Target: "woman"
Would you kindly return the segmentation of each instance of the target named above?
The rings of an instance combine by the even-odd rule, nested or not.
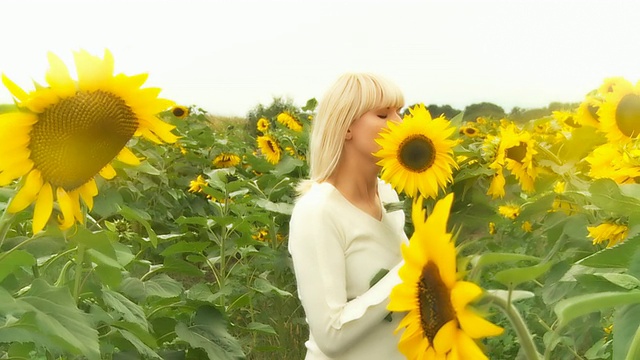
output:
[[[305,312],[310,331],[306,360],[349,359],[404,359],[397,347],[399,336],[393,335],[401,316],[391,316],[386,309],[391,289],[400,282],[397,272],[401,264],[400,244],[408,241],[404,231],[404,215],[403,211],[385,212],[384,204],[398,201],[398,197],[391,186],[378,179],[380,168],[372,154],[380,148],[375,140],[387,121],[400,121],[399,111],[404,105],[403,95],[397,86],[380,77],[368,74],[346,74],[339,78],[321,100],[313,125],[310,143],[310,178],[298,187],[302,194],[296,202],[290,224],[289,250],[292,256],[299,296]],[[381,269],[391,270],[372,286],[374,279]]]

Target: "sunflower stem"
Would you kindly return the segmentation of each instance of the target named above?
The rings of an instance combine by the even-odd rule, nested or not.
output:
[[[541,144],[536,144],[536,148],[542,152],[547,157],[558,165],[563,165],[562,161],[553,153],[546,148],[540,145]]]
[[[79,298],[80,288],[82,277],[83,266],[84,258],[86,247],[83,243],[79,243],[77,248],[76,259],[76,265],[74,285],[73,292],[74,298],[77,304]]]
[[[484,297],[486,298],[499,308],[508,318],[515,330],[521,345],[521,347],[528,360],[541,360],[541,357],[536,348],[531,333],[519,312],[511,302],[489,292],[485,292]],[[511,296],[509,295],[509,300]]]

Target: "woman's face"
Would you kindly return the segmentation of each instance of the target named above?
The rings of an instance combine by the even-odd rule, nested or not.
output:
[[[386,127],[387,121],[394,121],[399,122],[402,118],[399,113],[400,108],[392,107],[374,109],[367,112],[353,122],[349,128],[346,138],[347,145],[364,157],[373,157],[372,153],[380,150],[380,145],[375,142],[375,139],[379,137],[379,134],[382,128]]]

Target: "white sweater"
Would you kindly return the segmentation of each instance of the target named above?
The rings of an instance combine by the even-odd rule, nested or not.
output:
[[[306,343],[307,351],[306,360],[363,360],[376,359],[385,360],[406,359],[396,348],[401,334],[393,335],[394,331],[404,314],[393,314],[391,323],[384,318],[390,313],[386,308],[391,290],[400,280],[397,273],[402,261],[400,245],[408,240],[404,232],[404,211],[383,212],[382,219],[378,220],[353,205],[332,185],[326,183],[317,183],[296,202],[290,223],[289,250],[292,256],[299,296],[305,312],[310,331],[310,337]],[[390,185],[380,180],[378,189],[382,204],[398,201],[398,196]],[[371,288],[370,283],[376,274],[383,268],[391,271]]]

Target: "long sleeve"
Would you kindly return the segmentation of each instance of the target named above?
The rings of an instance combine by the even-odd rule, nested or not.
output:
[[[340,213],[321,202],[297,204],[291,219],[290,227],[289,250],[292,256],[297,282],[299,295],[307,317],[310,331],[319,349],[330,358],[338,356],[348,349],[384,319],[389,312],[386,307],[391,289],[401,281],[397,274],[400,264],[395,265],[383,278],[367,291],[352,299],[348,299],[345,250],[346,243],[344,222],[349,224],[349,220],[340,217]],[[352,227],[359,224],[351,222]]]

